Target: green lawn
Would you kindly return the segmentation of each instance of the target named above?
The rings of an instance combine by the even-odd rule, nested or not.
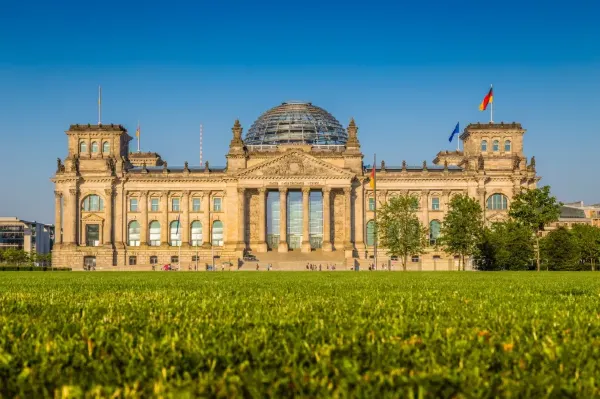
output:
[[[121,397],[264,396],[441,397],[587,397],[600,395],[600,273],[388,273],[384,272],[192,273],[163,272],[145,273],[47,273],[3,272],[0,276],[0,397],[110,397]]]

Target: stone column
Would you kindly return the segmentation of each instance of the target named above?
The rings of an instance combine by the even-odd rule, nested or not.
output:
[[[482,211],[482,215],[484,223],[485,223],[486,219],[486,206],[485,199],[486,191],[484,187],[479,187],[481,188],[477,188],[477,193]]]
[[[210,247],[212,244],[211,236],[212,232],[212,227],[210,223],[210,208],[211,192],[206,190],[201,198],[202,213],[202,236],[203,240],[202,247]]]
[[[309,221],[310,215],[309,209],[309,205],[310,187],[302,187],[303,211],[303,228],[301,248],[301,252],[311,252],[311,247],[309,237],[309,233],[310,225]]]
[[[116,187],[116,192],[112,191],[115,196],[113,210],[114,216],[114,221],[113,225],[114,235],[114,244],[118,249],[122,249],[127,240],[127,204],[124,186],[124,182]],[[125,264],[125,256],[118,256],[118,264]]]
[[[190,192],[188,190],[184,190],[182,196],[180,206],[181,212],[180,227],[181,235],[182,247],[188,247],[190,242],[190,237],[189,232],[190,234],[189,211],[189,196]]]
[[[287,233],[287,188],[279,188],[280,202],[280,236],[278,248],[278,252],[288,252]]]
[[[429,190],[422,190],[421,195],[421,204],[423,219],[423,225],[427,228],[429,228]]]
[[[71,209],[70,214],[70,225],[69,227],[70,233],[67,238],[67,243],[74,245],[78,245],[79,240],[78,235],[78,231],[79,205],[78,195],[79,191],[77,188],[70,188],[69,191],[69,200]]]
[[[103,228],[103,244],[107,246],[112,246],[113,212],[113,187],[105,189],[105,220]]]
[[[161,246],[167,246],[169,242],[169,231],[170,227],[168,221],[168,207],[169,191],[161,192]]]
[[[322,248],[324,252],[332,252],[331,233],[331,217],[330,212],[331,208],[330,197],[331,190],[329,187],[325,187],[322,189],[323,199],[323,239]]]
[[[148,243],[148,234],[149,230],[148,219],[148,191],[142,191],[140,196],[139,203],[141,217],[140,226],[140,246],[146,246]]]
[[[442,194],[443,196],[443,201],[444,203],[442,209],[444,212],[444,216],[448,213],[449,209],[450,201],[450,197],[451,191],[449,190],[443,190]]]
[[[353,250],[352,238],[351,236],[352,214],[351,197],[352,191],[351,187],[346,187],[343,189],[344,193],[345,220],[344,229],[344,249],[346,253]]]
[[[238,211],[237,244],[237,250],[242,251],[246,249],[245,236],[245,204],[246,200],[245,195],[245,188],[238,188]]]
[[[62,193],[59,191],[54,191],[55,197],[55,244],[62,244],[62,234],[61,213],[61,205]]]
[[[258,219],[259,217],[258,224],[259,222],[258,231],[258,242],[256,248],[256,252],[263,253],[267,253],[268,249],[266,241],[266,189],[262,187],[258,189],[259,194],[258,207],[259,205]]]
[[[364,240],[364,232],[366,227],[364,217],[365,211],[364,188],[363,184],[361,181],[359,186],[355,188],[355,200],[354,204],[355,216],[355,246],[359,254],[359,258],[363,258],[365,255],[366,246]]]

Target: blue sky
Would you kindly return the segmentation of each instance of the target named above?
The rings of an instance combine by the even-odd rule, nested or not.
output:
[[[562,201],[600,202],[596,160],[600,147],[600,30],[595,19],[600,13],[600,4],[592,1],[575,1],[553,9],[548,2],[501,1],[497,2],[468,1],[388,2],[261,1],[172,2],[150,7],[148,2],[12,2],[4,5],[0,18],[0,166],[0,187],[9,187],[0,197],[0,215],[53,222],[53,187],[49,180],[55,169],[57,157],[66,157],[66,130],[71,123],[97,122],[97,84],[103,87],[103,123],[123,123],[133,135],[138,118],[142,125],[142,150],[158,151],[171,165],[198,164],[198,125],[204,124],[204,154],[212,165],[223,165],[233,123],[239,117],[245,129],[264,111],[286,100],[305,100],[325,108],[346,126],[351,116],[356,119],[366,164],[374,152],[389,165],[414,164],[432,160],[439,150],[456,148],[446,140],[456,124],[490,120],[477,107],[492,82],[495,90],[494,120],[519,121],[526,127],[525,156],[535,155],[542,184],[551,184],[554,194]]]

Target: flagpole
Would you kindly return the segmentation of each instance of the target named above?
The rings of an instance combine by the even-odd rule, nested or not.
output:
[[[140,150],[140,144],[141,138],[140,123],[138,119],[137,134],[137,151],[139,154]]]
[[[102,95],[101,86],[99,85],[98,109],[98,125],[102,124],[101,123],[101,101]]]
[[[378,234],[377,228],[378,230],[377,219],[377,196],[376,191],[377,179],[375,175],[376,174],[375,170],[376,166],[376,155],[374,152],[374,161],[373,165],[374,177],[373,181],[374,199],[374,223],[375,227],[374,236],[374,255],[375,269],[377,266],[377,242]]]
[[[178,232],[179,243],[178,254],[178,271],[181,271],[180,264],[181,266],[181,247],[182,243],[181,238],[181,232]],[[180,229],[181,221],[181,217],[180,219],[181,213],[182,201],[183,197],[180,197],[179,211],[178,220],[178,230]]]
[[[490,122],[493,123],[493,102],[494,104],[493,97],[493,86],[491,83],[490,88],[491,86],[492,96],[492,101],[490,105],[491,105]]]

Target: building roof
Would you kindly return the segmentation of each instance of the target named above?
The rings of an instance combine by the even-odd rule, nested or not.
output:
[[[285,102],[280,105],[272,108],[264,113],[255,121],[246,134],[244,142],[248,145],[272,145],[300,143],[305,144],[336,145],[345,144],[348,138],[347,133],[337,119],[324,109],[305,102]]]
[[[560,217],[561,219],[582,218],[587,218],[583,209],[580,209],[569,206],[562,206],[561,209]]]

